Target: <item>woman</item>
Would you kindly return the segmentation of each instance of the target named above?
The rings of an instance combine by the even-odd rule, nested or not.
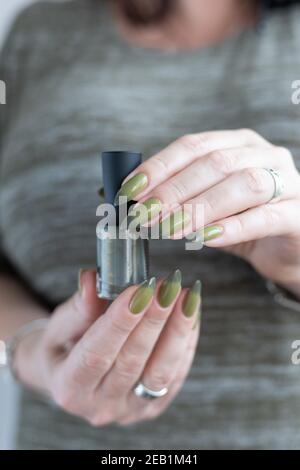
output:
[[[0,76],[8,85],[7,107],[1,107],[1,237],[3,256],[0,327],[3,338],[18,336],[11,363],[15,374],[23,386],[17,448],[75,449],[154,448],[298,448],[299,384],[297,368],[291,365],[292,342],[300,337],[298,313],[275,304],[265,287],[264,278],[274,281],[298,299],[300,295],[300,229],[299,216],[300,195],[299,174],[296,168],[300,142],[298,128],[299,108],[291,102],[292,82],[297,79],[300,6],[277,10],[270,7],[291,3],[230,0],[124,1],[77,0],[61,3],[41,2],[29,8],[18,19],[3,51]],[[95,213],[100,176],[99,151],[114,148],[136,148],[149,157],[125,182],[119,193],[141,203],[154,197],[156,203],[179,208],[186,202],[203,204],[206,248],[198,252],[184,251],[184,241],[164,240],[151,243],[151,271],[159,280],[150,279],[146,285],[130,287],[109,307],[96,297],[94,270],[80,270],[79,290],[74,293],[78,269],[95,266]],[[201,340],[192,369],[199,331],[200,282],[201,278],[205,288],[205,315]],[[136,395],[135,384],[140,383],[144,393],[161,392],[161,397],[151,401]],[[183,221],[172,217],[172,239]],[[191,219],[185,221],[184,234],[191,232]],[[50,323],[30,323],[51,316]],[[173,401],[184,383],[183,392]],[[30,325],[17,333],[22,325]]]

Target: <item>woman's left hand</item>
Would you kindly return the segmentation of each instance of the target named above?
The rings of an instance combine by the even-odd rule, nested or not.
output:
[[[204,227],[204,241],[206,245],[226,249],[248,260],[262,275],[289,288],[300,295],[300,177],[290,153],[286,148],[273,145],[252,130],[242,129],[233,131],[214,131],[184,136],[171,144],[159,153],[143,163],[127,177],[118,194],[145,204],[152,222],[157,221],[158,212],[162,208],[160,215],[164,219],[170,217],[172,238],[181,238]],[[284,190],[279,198],[272,200],[275,187],[273,176],[267,169],[274,169],[283,180]],[[203,219],[195,221],[195,205],[203,205]],[[188,216],[186,220],[182,220],[179,209],[183,204]],[[184,224],[184,229],[177,233]]]

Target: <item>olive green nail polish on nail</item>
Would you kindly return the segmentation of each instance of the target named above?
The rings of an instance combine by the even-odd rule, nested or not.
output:
[[[162,237],[168,237],[172,236],[180,230],[183,230],[190,220],[190,217],[188,213],[182,211],[178,211],[178,212],[173,213],[159,224]]]
[[[138,221],[140,226],[150,221],[160,213],[162,205],[160,199],[152,197],[148,199],[142,203],[135,206],[130,209],[128,215],[129,217],[133,217],[132,221]],[[133,215],[134,212],[138,215]],[[142,210],[139,212],[139,208]]]
[[[114,201],[115,205],[119,205],[119,198],[122,197],[127,197],[128,202],[132,200],[143,190],[147,187],[148,183],[148,179],[146,174],[142,173],[138,173],[131,178],[125,183],[122,185],[116,196]]]
[[[199,324],[200,327],[201,325],[201,317],[202,319],[201,305],[199,311],[199,312],[196,319],[195,324],[194,324],[192,329],[195,330]]]
[[[178,268],[177,270],[168,277],[161,285],[158,296],[158,301],[161,307],[166,308],[170,306],[174,301],[178,294],[181,288],[182,277],[181,272]]]
[[[183,308],[183,312],[186,317],[192,317],[195,313],[199,311],[199,309],[201,301],[201,281],[197,280],[193,286],[188,292],[184,301]]]
[[[134,295],[129,306],[130,310],[133,314],[137,314],[142,312],[147,306],[150,302],[154,294],[156,286],[156,278],[152,276],[152,278],[143,282],[138,289]]]
[[[220,225],[210,225],[212,226],[208,226],[203,229],[203,241],[206,242],[214,239],[217,238],[223,234],[224,230],[224,228]]]

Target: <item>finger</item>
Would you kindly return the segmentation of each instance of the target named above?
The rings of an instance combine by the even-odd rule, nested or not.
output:
[[[78,291],[66,302],[59,307],[52,318],[49,326],[46,339],[51,347],[64,348],[70,343],[78,340],[92,324],[105,310],[107,306],[107,301],[98,298],[96,291],[96,270],[83,270],[79,272],[79,282]]]
[[[153,402],[153,407],[152,412],[155,418],[157,416],[170,405],[176,396],[182,388],[190,372],[195,356],[195,354],[199,339],[199,325],[196,330],[192,331],[190,336],[185,354],[182,358],[176,375],[174,379],[169,388],[168,394],[164,397],[160,403],[156,402],[157,403]]]
[[[223,228],[223,232],[221,236],[206,243],[207,246],[224,247],[241,243],[273,236],[288,235],[299,234],[299,213],[300,209],[299,205],[293,201],[283,201],[273,204],[268,204],[248,210],[244,212],[225,219],[218,222]]]
[[[271,174],[263,168],[247,168],[247,169],[234,173],[217,185],[202,194],[198,197],[186,202],[184,206],[185,210],[185,214],[188,213],[190,222],[185,227],[180,236],[186,235],[192,231],[200,230],[204,226],[214,223],[219,220],[239,213],[253,207],[268,203],[271,199],[274,193],[274,180]],[[287,198],[293,197],[299,189],[292,182],[286,187],[282,197]],[[281,172],[282,179],[287,180],[288,176]]]
[[[144,385],[152,390],[160,390],[169,386],[172,381],[187,345],[188,340],[199,311],[201,300],[201,295],[200,293],[201,285],[198,280],[189,291],[182,292],[176,304],[174,311],[161,335],[159,340],[143,372],[141,379]]]
[[[101,396],[105,395],[112,400],[118,397],[127,395],[132,389],[138,380],[153,349],[172,311],[178,297],[181,291],[181,274],[179,270],[175,270],[164,282],[159,284],[155,297],[150,307],[139,324],[131,334],[118,355],[112,368],[100,385],[101,389]]]
[[[163,412],[171,403],[182,387],[189,373],[194,358],[199,336],[199,326],[191,331],[187,346],[185,352],[183,353],[179,368],[174,379],[169,388],[167,396],[151,401],[144,399],[137,400],[133,393],[130,399],[130,405],[127,410],[127,411],[122,417],[118,419],[118,423],[122,425],[129,425],[142,420],[155,418]]]
[[[146,199],[152,201],[156,200],[160,201],[161,207],[161,215],[165,214],[178,205],[206,191],[220,182],[235,172],[240,171],[246,168],[262,167],[278,169],[283,166],[288,166],[294,169],[289,152],[285,149],[278,147],[269,148],[259,147],[255,148],[247,147],[235,147],[237,148],[220,149],[207,154],[201,158],[193,162],[181,171],[157,186],[151,191],[147,195]],[[131,213],[140,206],[137,204],[131,208]],[[140,199],[140,203],[145,202],[145,197]],[[152,223],[156,222],[157,218],[153,218]]]
[[[65,362],[64,367],[65,381],[69,383],[69,387],[79,388],[81,394],[95,388],[100,382],[104,376],[112,366],[119,352],[130,334],[141,320],[143,316],[149,307],[152,301],[155,289],[155,278],[151,278],[140,286],[130,287],[123,292],[111,305],[107,310],[90,328],[76,345]]]
[[[236,147],[256,145],[260,144],[268,147],[272,146],[268,142],[256,133],[248,129],[240,129],[242,130],[214,131],[184,136],[172,143],[160,152],[140,165],[124,180],[123,185],[127,182],[134,176],[138,174],[146,175],[146,185],[144,177],[142,180],[143,184],[141,188],[135,187],[135,195],[134,199],[139,200],[143,197],[155,187],[178,172],[197,159],[209,153],[219,149],[226,149]]]

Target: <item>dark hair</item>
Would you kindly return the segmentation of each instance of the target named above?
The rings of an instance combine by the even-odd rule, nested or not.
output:
[[[113,0],[121,5],[126,16],[135,24],[147,25],[155,22],[162,21],[172,10],[176,5],[176,0]],[[253,0],[261,4],[264,11],[271,9],[286,7],[300,2],[300,0]]]
[[[173,10],[176,0],[113,0],[121,6],[125,15],[129,18],[132,23],[136,24],[145,25],[161,21]]]

